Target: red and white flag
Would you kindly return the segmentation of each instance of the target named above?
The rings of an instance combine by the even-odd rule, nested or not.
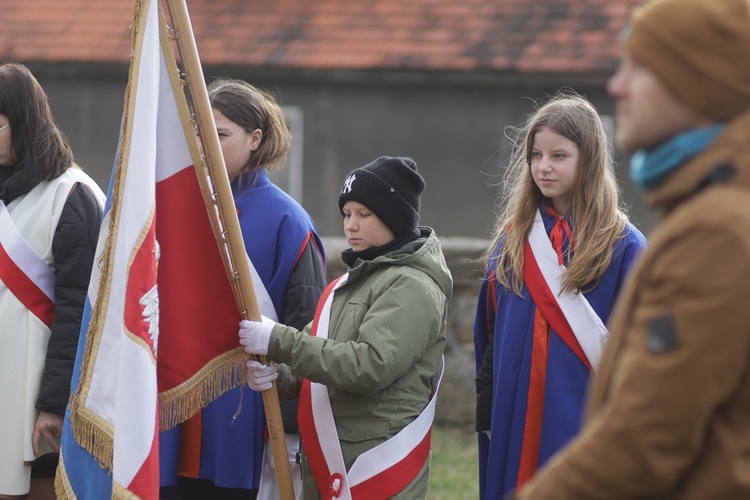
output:
[[[132,58],[120,141],[92,276],[72,385],[73,397],[65,418],[61,462],[56,485],[58,494],[68,498],[158,498],[159,484],[158,432],[167,428],[179,423],[242,380],[244,355],[235,335],[240,316],[208,213],[216,208],[203,200],[209,191],[201,163],[201,157],[158,0],[140,0],[135,5]]]

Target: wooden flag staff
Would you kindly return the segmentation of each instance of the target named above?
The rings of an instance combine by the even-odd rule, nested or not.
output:
[[[261,317],[254,290],[251,273],[227,174],[194,36],[185,0],[166,0],[172,20],[177,42],[203,145],[207,165],[216,194],[219,213],[225,234],[226,246],[233,269],[227,269],[230,279],[238,285],[233,287],[236,299],[245,319],[260,320]],[[291,500],[295,499],[278,396],[275,381],[272,387],[262,393],[269,435],[280,498],[284,500]]]

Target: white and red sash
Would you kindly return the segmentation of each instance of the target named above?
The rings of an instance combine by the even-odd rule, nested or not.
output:
[[[279,500],[279,491],[273,458],[273,451],[269,440],[264,445],[259,485],[256,500]],[[259,311],[264,316],[277,322],[278,318],[271,297],[251,260],[248,255],[248,262]],[[295,434],[285,434],[285,438],[290,466],[290,470],[295,497],[299,497],[302,485],[300,466],[296,460],[296,455],[299,449],[299,436]]]
[[[420,416],[391,438],[357,457],[347,473],[329,398],[327,386],[304,379],[301,392],[299,407],[300,415],[299,424],[305,452],[322,497],[327,500],[335,498],[346,500],[374,500],[392,497],[409,484],[422,469],[429,455],[431,430],[435,412],[435,405],[443,370],[443,361],[433,383],[434,389],[430,401]],[[311,334],[328,339],[329,324],[334,292],[347,281],[348,273],[329,284],[319,301]]]
[[[49,328],[55,315],[54,298],[54,275],[50,268],[25,240],[18,230],[4,203],[0,201],[0,280],[15,297],[33,314]]]
[[[582,293],[563,291],[561,276],[566,267],[559,262],[557,253],[553,248],[545,229],[541,214],[537,210],[534,221],[528,237],[525,249],[523,276],[535,305],[541,310],[546,320],[555,331],[590,369],[595,370],[599,363],[604,345],[609,335],[607,328]]]

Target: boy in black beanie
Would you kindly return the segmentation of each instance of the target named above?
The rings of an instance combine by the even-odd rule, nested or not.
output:
[[[342,253],[350,271],[332,282],[321,298],[315,320],[302,331],[262,318],[262,322],[244,321],[240,324],[240,341],[248,353],[265,355],[277,364],[266,366],[251,359],[247,364],[248,383],[255,390],[268,390],[275,379],[282,398],[289,399],[299,396],[299,424],[303,448],[303,498],[362,496],[362,489],[372,498],[426,498],[429,479],[429,438],[446,340],[447,303],[452,293],[452,280],[435,232],[429,227],[418,227],[420,199],[425,184],[411,158],[383,157],[348,174],[340,192],[339,207],[344,218],[344,229],[351,248]],[[320,439],[337,435],[339,441]],[[296,381],[305,378],[300,391]]]
[[[414,230],[419,222],[420,199],[426,183],[417,171],[416,163],[411,158],[383,156],[364,166],[353,170],[346,178],[339,197],[339,207],[343,214],[343,206],[347,201],[354,200],[368,207],[398,236]]]
[[[417,229],[420,217],[420,199],[426,183],[417,171],[416,163],[410,158],[383,156],[362,167],[355,169],[346,177],[339,196],[339,209],[344,218],[344,229],[351,248],[342,253],[342,258],[349,267],[353,266],[357,258],[370,260],[419,237],[420,233]],[[378,226],[374,226],[372,235],[367,233],[368,238],[376,238],[372,240],[363,241],[359,229],[363,207],[365,212],[372,212],[387,229],[381,237]]]

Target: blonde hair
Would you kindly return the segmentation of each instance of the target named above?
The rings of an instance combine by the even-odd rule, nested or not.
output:
[[[558,94],[541,107],[519,128],[511,127],[509,137],[513,143],[510,161],[506,171],[500,201],[501,207],[494,230],[493,241],[483,258],[487,267],[494,267],[496,276],[502,285],[520,296],[523,286],[524,247],[536,211],[543,202],[550,204],[550,200],[543,195],[532,178],[530,163],[535,134],[544,126],[575,143],[579,147],[580,160],[575,184],[569,196],[569,215],[573,224],[575,250],[570,256],[572,245],[568,246],[569,264],[562,276],[563,289],[570,291],[580,291],[586,286],[595,286],[610,264],[615,243],[621,236],[629,219],[620,205],[618,187],[606,133],[596,110],[585,98],[574,94]],[[493,257],[500,245],[499,254]]]

